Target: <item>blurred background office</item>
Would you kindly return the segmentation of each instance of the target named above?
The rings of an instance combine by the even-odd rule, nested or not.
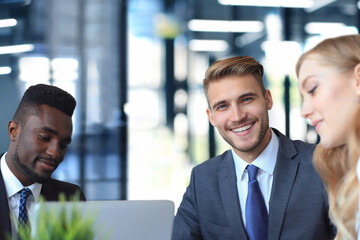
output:
[[[202,88],[204,73],[209,65],[217,59],[237,55],[251,55],[265,66],[264,81],[273,94],[274,106],[270,113],[270,124],[292,138],[316,143],[318,137],[311,126],[300,117],[301,100],[297,90],[294,68],[298,55],[324,38],[341,35],[358,33],[360,25],[360,1],[356,0],[0,0],[0,146],[2,153],[8,146],[7,125],[13,114],[23,92],[28,86],[39,83],[47,83],[61,87],[74,95],[78,103],[74,118],[73,140],[64,161],[55,173],[54,177],[81,185],[88,199],[169,199],[179,204],[189,180],[190,171],[193,166],[229,148],[209,124],[205,112],[207,105]]]

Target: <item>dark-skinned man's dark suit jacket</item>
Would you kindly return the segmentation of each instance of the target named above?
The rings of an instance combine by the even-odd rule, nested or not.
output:
[[[279,149],[275,168],[269,205],[268,232],[268,240],[322,240],[334,238],[333,226],[328,217],[328,198],[322,182],[312,164],[312,154],[315,146],[299,141],[292,141],[273,128],[274,133],[279,137]],[[174,220],[172,240],[193,240],[197,239],[212,240],[247,240],[248,238],[242,219],[238,194],[234,161],[230,150],[197,166],[192,170],[190,183],[185,193]]]
[[[85,201],[86,199],[84,194],[79,186],[70,183],[59,181],[54,179],[50,179],[50,180],[43,184],[41,190],[40,195],[43,196],[46,201],[58,201],[59,193],[64,193],[67,200],[70,200],[72,195],[73,197],[76,192],[80,192],[80,200]],[[8,200],[3,177],[0,169],[0,240],[5,239],[6,233],[11,233],[11,227]]]

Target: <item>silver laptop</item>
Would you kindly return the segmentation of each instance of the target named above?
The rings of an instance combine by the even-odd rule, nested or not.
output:
[[[69,202],[65,203],[66,209],[69,211],[75,205],[77,209],[80,208],[85,217],[89,212],[93,212],[97,216],[94,224],[96,240],[101,240],[105,239],[112,240],[170,240],[172,230],[174,215],[174,202],[167,200],[147,200],[141,201],[134,200],[130,201],[98,201],[76,202]],[[38,216],[37,212],[39,208],[54,209],[60,209],[62,203],[56,202],[47,202],[30,209],[29,215],[31,214],[33,218]]]

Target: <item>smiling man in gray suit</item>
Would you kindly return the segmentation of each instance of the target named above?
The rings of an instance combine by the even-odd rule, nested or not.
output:
[[[212,125],[217,128],[219,133],[232,148],[221,155],[214,157],[195,167],[192,172],[190,182],[175,217],[172,239],[177,240],[205,239],[238,240],[290,239],[312,240],[333,239],[335,235],[333,226],[328,217],[328,199],[323,185],[312,164],[312,154],[315,146],[299,141],[292,141],[276,130],[269,127],[268,110],[272,109],[272,99],[270,91],[265,89],[262,81],[263,71],[262,65],[250,57],[243,56],[224,59],[216,62],[207,70],[204,82],[204,88],[208,103],[207,115]]]

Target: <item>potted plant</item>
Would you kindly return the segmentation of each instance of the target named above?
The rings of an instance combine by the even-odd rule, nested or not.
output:
[[[96,219],[97,213],[93,211],[90,212],[88,208],[85,213],[81,208],[78,208],[76,203],[72,204],[70,208],[66,206],[66,202],[64,194],[59,196],[60,207],[44,208],[41,206],[46,202],[42,200],[38,203],[34,205],[31,211],[33,215],[29,216],[31,225],[26,225],[18,228],[18,233],[22,240],[91,240],[95,239],[95,232],[94,224]],[[72,201],[78,200],[78,197],[74,197]],[[11,240],[11,237],[7,239]]]

